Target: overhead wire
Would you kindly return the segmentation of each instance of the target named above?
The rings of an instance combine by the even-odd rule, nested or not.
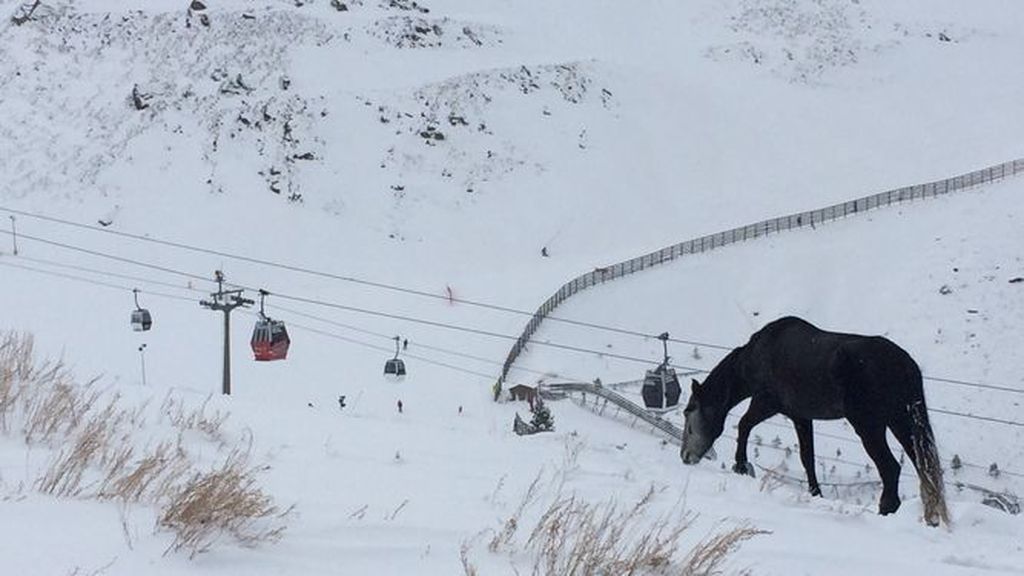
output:
[[[61,272],[40,269],[0,259],[0,266],[22,270],[117,290],[131,292],[134,288]],[[289,321],[289,325],[302,330],[376,350],[390,353],[391,349]],[[1024,423],[1010,420],[970,414],[937,408],[929,408],[929,412],[1017,427],[1024,427]],[[494,379],[496,375],[471,370],[418,355],[406,353],[404,356],[429,364],[490,380]],[[147,295],[187,302],[194,302],[193,298],[148,290],[139,290]],[[816,459],[855,465],[861,465],[856,463],[823,455],[816,455]],[[123,275],[75,266],[73,268],[90,273],[103,274],[119,277]],[[850,443],[857,443],[854,439],[822,433],[818,435]],[[392,338],[383,334],[346,325],[340,326],[361,330],[370,335]],[[1008,470],[999,471],[1013,477],[1024,477],[1024,474]],[[984,470],[983,466],[963,461],[963,465]],[[306,316],[331,324],[332,321],[315,317],[311,315]],[[33,260],[53,265],[62,264],[38,259]],[[177,289],[197,291],[199,289],[172,286]],[[784,424],[767,421],[771,425],[785,428]],[[783,449],[775,446],[763,444],[759,446],[775,449]],[[300,311],[286,311],[298,315],[304,315]],[[254,311],[245,311],[250,314],[255,315]],[[427,348],[422,343],[417,346]],[[437,351],[452,352],[443,349]],[[285,310],[277,305],[277,309]]]
[[[370,315],[385,318],[420,324],[433,327],[469,333],[476,335],[512,341],[517,341],[520,337],[493,331],[463,326],[451,323],[424,319],[406,315],[386,312],[332,302],[320,299],[297,296],[278,292],[269,292],[275,297],[307,304]],[[598,356],[604,358],[608,358],[650,365],[652,361],[648,358],[642,358],[543,340],[529,339],[525,343]],[[679,365],[672,365],[694,373],[705,373],[703,369]]]
[[[201,253],[343,281],[420,296],[521,315],[533,316],[537,313],[483,302],[456,298],[424,291],[317,270],[243,255],[106,228],[100,228],[82,223],[12,208],[0,205],[0,211],[95,232]],[[207,282],[212,282],[209,278],[201,275],[175,270],[141,261],[100,252],[38,237],[19,232],[18,237],[95,256]],[[924,380],[981,389],[1024,395],[1024,389],[973,382],[966,380],[936,377],[924,375]],[[594,323],[551,316],[546,316],[549,320],[649,339],[658,337],[652,334]],[[669,341],[722,351],[732,351],[735,347],[689,339],[670,338]],[[622,360],[649,362],[645,360],[592,350],[576,350],[568,346],[567,350],[599,355]],[[696,374],[709,373],[708,370],[679,365],[672,366]],[[527,343],[559,347],[539,340],[528,340]],[[504,334],[498,337],[519,339]],[[356,309],[351,309],[355,312],[369,313]],[[13,230],[4,230],[12,234]]]
[[[299,302],[369,315],[393,319],[479,335],[514,341],[519,337],[486,330],[461,326],[449,323],[429,320],[346,305],[315,299],[274,292],[267,292],[274,296]],[[115,261],[139,266],[189,278],[207,281],[211,280],[198,274],[187,272],[94,250],[79,247],[62,242],[53,241],[26,234],[19,233],[19,237],[49,245]],[[527,343],[551,347],[580,353],[596,355],[600,357],[647,364],[652,360],[541,340],[531,339]],[[672,365],[693,374],[706,373],[703,369],[674,364]],[[255,291],[257,288],[235,283],[236,286]]]
[[[130,292],[133,288],[74,275],[35,268],[11,262],[0,261],[0,265],[85,283]],[[112,272],[98,270],[82,266],[67,264],[36,258],[30,260],[53,266],[61,266],[84,272],[163,285],[178,289],[203,293],[201,289],[180,286]],[[278,306],[273,307],[296,315],[315,319],[391,340],[392,336],[335,322]],[[500,366],[501,362],[421,343],[417,347],[472,359]],[[497,375],[476,372],[413,354],[405,354],[411,358],[415,358],[425,362],[488,378],[493,380]],[[373,346],[357,340],[289,322],[299,328],[362,345]],[[141,293],[193,302],[191,298],[144,290],[140,290]],[[547,375],[547,372],[522,369],[524,371]],[[389,348],[375,347],[389,353]],[[16,258],[29,260],[25,256],[19,255]],[[182,276],[187,273],[178,271]]]
[[[461,326],[450,323],[428,320],[405,315],[395,314],[316,299],[268,291],[268,293],[277,297],[294,301],[385,318],[393,319],[478,335],[515,341],[520,337],[476,328]],[[130,264],[184,277],[206,281],[211,280],[201,275],[103,252],[45,239],[34,235],[19,233],[18,237],[56,247],[124,263]],[[539,345],[602,357],[638,363],[651,364],[650,359],[636,357],[529,338],[526,343]],[[680,365],[672,365],[694,374],[707,372],[703,369]],[[235,282],[235,286],[254,291],[259,289]]]
[[[137,276],[108,271],[102,271],[84,266],[54,261],[50,260],[27,256],[20,254],[15,258],[29,262],[54,267],[100,275],[175,289],[186,290],[205,294],[206,291],[187,285],[176,284]]]
[[[61,272],[52,271],[0,260],[0,266],[12,268],[78,282],[121,291],[132,292],[134,288]],[[404,354],[404,356],[429,364],[473,375],[490,380],[496,378],[496,374],[488,374],[474,371],[428,358],[417,354]],[[302,325],[289,322],[290,326],[325,336],[389,353],[390,349]],[[195,299],[183,296],[147,290],[138,290],[147,295],[195,303]],[[252,311],[245,311],[249,314],[256,315],[259,313]]]
[[[391,349],[337,334],[290,321],[287,326],[297,328],[301,330],[322,336],[358,345],[367,348],[387,353],[393,353]],[[496,378],[496,374],[490,374],[476,371],[436,360],[416,354],[403,353],[402,356],[408,358],[417,360],[424,363],[441,367],[455,371],[479,377],[488,381],[492,381]]]
[[[346,282],[438,300],[450,302],[523,316],[534,317],[535,312],[481,301],[434,293],[428,291],[319,270],[312,268],[268,260],[205,247],[107,228],[98,228],[91,225],[4,206],[0,206],[0,211],[40,220],[90,231],[210,255]],[[657,334],[549,315],[546,320],[649,339],[657,338]],[[693,345],[728,351],[734,347],[669,337],[670,342]]]
[[[319,316],[302,312],[272,303],[268,308],[281,311],[292,315],[321,322],[329,325],[393,341],[394,336],[336,321]],[[487,358],[424,343],[417,341],[413,341],[415,347],[438,352],[449,355],[497,366],[502,366],[504,362],[491,358]],[[532,373],[545,376],[552,376],[551,372],[520,367],[515,369],[522,372]],[[571,379],[578,379],[567,375],[563,377]]]
[[[0,266],[18,269],[35,273],[89,284],[131,293],[135,288],[111,283],[66,273],[42,269],[6,261],[0,259]],[[139,289],[139,292],[151,296],[190,302],[196,302],[193,298],[156,291]]]

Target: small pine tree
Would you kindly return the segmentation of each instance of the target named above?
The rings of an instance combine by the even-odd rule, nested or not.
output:
[[[533,412],[533,417],[530,423],[533,428],[538,431],[550,431],[554,429],[554,419],[545,403],[538,397],[535,402]]]

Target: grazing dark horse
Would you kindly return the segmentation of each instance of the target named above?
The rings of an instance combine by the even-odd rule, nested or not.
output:
[[[925,405],[920,368],[907,352],[886,338],[823,331],[800,318],[785,317],[772,322],[751,336],[747,344],[730,352],[710,373],[702,386],[694,379],[685,417],[681,456],[686,464],[697,464],[722,433],[727,413],[744,399],[751,398],[748,410],[739,422],[734,472],[752,474],[753,470],[747,458],[747,441],[753,426],[781,412],[793,421],[799,442],[801,459],[812,495],[822,494],[815,474],[812,419],[848,419],[880,473],[883,486],[878,513],[885,515],[895,512],[901,505],[897,490],[900,466],[887,444],[886,429],[891,430],[914,464],[920,480],[925,519],[930,526],[949,521],[943,491],[942,471]]]

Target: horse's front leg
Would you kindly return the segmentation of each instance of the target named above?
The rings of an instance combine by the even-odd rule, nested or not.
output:
[[[821,496],[821,491],[816,476],[814,458],[814,450],[813,425],[811,419],[797,418],[791,418],[795,427],[799,445],[800,457],[803,466],[808,480],[809,491],[812,496]]]
[[[737,446],[733,471],[740,474],[754,475],[753,467],[747,459],[747,444],[750,432],[756,425],[778,413],[777,404],[773,398],[766,396],[759,396],[755,395],[752,399],[749,408],[740,421],[738,427]]]

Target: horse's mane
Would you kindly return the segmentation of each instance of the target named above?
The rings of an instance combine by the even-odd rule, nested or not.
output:
[[[740,361],[745,347],[740,347],[733,350],[714,367],[704,382],[702,395],[708,403],[713,403],[717,405],[725,405],[733,395],[733,387],[741,381]]]

